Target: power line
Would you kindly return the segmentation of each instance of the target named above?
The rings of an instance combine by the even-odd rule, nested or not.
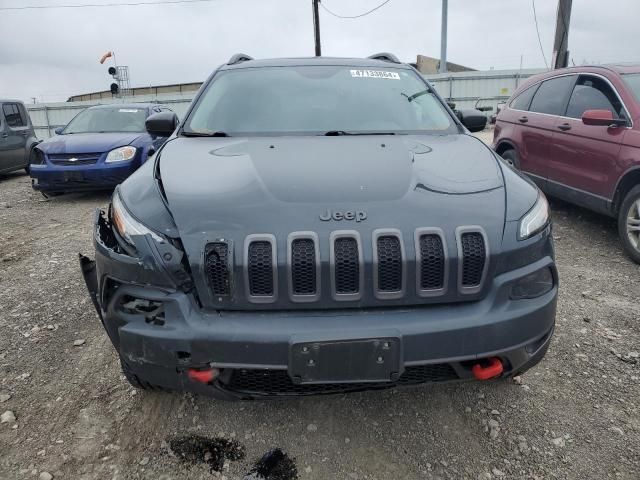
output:
[[[120,3],[92,4],[59,5],[26,6],[16,7],[0,7],[0,11],[13,10],[44,9],[63,9],[76,8],[99,7],[133,6],[150,5],[165,5],[172,4],[195,3],[200,3],[216,1],[217,0],[169,0],[165,1],[132,2]]]
[[[546,57],[541,40],[539,29],[535,5],[535,0],[532,0],[532,3],[534,18],[536,29],[538,39],[540,47],[541,52],[545,63],[546,68],[549,69],[548,63]]]
[[[372,9],[360,14],[352,16],[345,16],[337,14],[327,8],[324,3],[320,2],[320,6],[328,13],[333,16],[342,19],[353,19],[363,17],[372,13],[379,9],[391,1],[392,0],[385,0],[380,4]]]

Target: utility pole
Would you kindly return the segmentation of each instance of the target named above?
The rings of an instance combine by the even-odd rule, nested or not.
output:
[[[320,58],[321,54],[320,30],[319,9],[319,4],[318,6],[320,0],[313,0],[313,13],[314,25],[315,47],[315,56]]]
[[[441,49],[440,58],[439,73],[447,73],[447,28],[448,4],[448,0],[442,0],[442,13],[441,36]]]
[[[552,69],[564,68],[568,66],[569,61],[568,40],[569,28],[572,5],[572,0],[559,0],[558,3],[554,46],[552,58]]]

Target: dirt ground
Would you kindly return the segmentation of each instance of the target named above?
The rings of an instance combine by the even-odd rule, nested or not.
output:
[[[90,227],[94,208],[108,204],[108,194],[74,194],[46,200],[30,189],[29,178],[22,173],[0,176],[0,414],[0,479],[180,479],[241,478],[262,478],[255,462],[269,451],[282,468],[269,479],[516,479],[640,479],[640,281],[640,268],[623,255],[613,220],[558,202],[552,202],[557,255],[561,281],[557,328],[549,353],[541,364],[523,376],[520,383],[511,381],[441,385],[334,396],[261,402],[222,402],[191,395],[137,392],[122,377],[117,358],[90,303],[78,268],[77,252],[92,254]],[[196,434],[215,445],[213,459],[188,451],[183,458],[172,451]],[[210,470],[216,461],[221,472]]]

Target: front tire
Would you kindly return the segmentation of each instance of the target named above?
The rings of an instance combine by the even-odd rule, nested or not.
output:
[[[625,197],[620,207],[618,215],[618,225],[619,235],[626,253],[635,263],[640,263],[640,184],[629,191]]]

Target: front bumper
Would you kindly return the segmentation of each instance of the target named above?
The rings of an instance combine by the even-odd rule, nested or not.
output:
[[[546,256],[528,265],[496,276],[486,297],[479,301],[416,307],[303,311],[220,311],[202,309],[188,288],[175,282],[180,273],[178,267],[170,268],[160,260],[168,253],[153,252],[153,242],[141,242],[137,245],[142,260],[118,253],[103,237],[108,228],[101,216],[96,215],[96,261],[80,258],[85,279],[98,313],[111,340],[129,371],[156,387],[189,391],[221,397],[252,398],[268,395],[297,395],[340,392],[418,383],[473,379],[471,366],[482,358],[499,357],[504,365],[502,376],[514,375],[535,365],[546,353],[554,327],[557,295],[557,274],[552,256]],[[379,338],[397,338],[400,350],[400,370],[392,381],[364,383],[358,378],[329,383],[301,385],[289,376],[293,344]],[[509,297],[513,282],[541,268],[552,268],[555,280],[554,288],[539,298],[513,301]],[[220,368],[221,375],[211,384],[196,383],[188,378],[187,368]],[[137,298],[151,303],[138,310],[131,307]],[[331,368],[340,368],[347,359],[334,359]]]
[[[94,190],[111,189],[125,180],[139,167],[139,161],[128,161],[120,165],[116,164],[110,165],[100,164],[78,167],[36,166],[32,166],[30,173],[32,181],[32,189],[40,191],[51,192],[87,191]]]

